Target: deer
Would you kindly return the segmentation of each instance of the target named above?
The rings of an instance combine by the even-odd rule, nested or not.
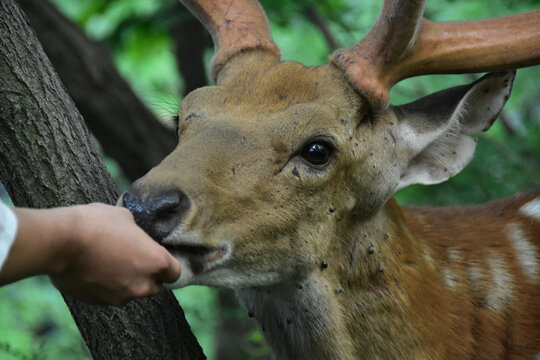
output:
[[[392,198],[396,191],[412,184],[439,184],[460,172],[472,159],[477,141],[471,135],[490,128],[510,95],[516,68],[540,64],[540,10],[481,21],[434,23],[423,18],[425,0],[384,0],[381,14],[365,37],[350,48],[336,51],[325,65],[313,67],[280,60],[280,51],[272,39],[264,10],[257,1],[181,0],[211,33],[215,47],[210,73],[216,84],[196,90],[183,99],[179,113],[179,143],[176,149],[146,175],[134,182],[118,201],[132,212],[137,223],[181,262],[182,273],[171,289],[194,284],[234,289],[243,307],[261,330],[276,359],[539,359],[540,349],[540,192],[533,191],[475,206],[430,208],[401,206]],[[388,94],[393,85],[406,78],[428,74],[444,74],[490,72],[475,82],[440,91],[404,105],[390,106]]]

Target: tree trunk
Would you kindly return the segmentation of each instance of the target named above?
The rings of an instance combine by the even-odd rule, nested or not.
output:
[[[117,197],[114,183],[107,172],[77,110],[58,79],[51,65],[21,12],[12,0],[1,0],[0,5],[0,139],[0,175],[14,203],[19,206],[48,207],[97,201],[113,203]],[[65,296],[68,306],[94,359],[203,359],[204,355],[189,329],[179,305],[170,291],[164,291],[154,297],[130,302],[127,306],[120,308],[87,305]]]
[[[136,96],[128,84],[117,71],[108,53],[101,45],[87,37],[78,27],[65,17],[48,0],[16,0],[29,18],[32,26],[55,69],[84,118],[91,132],[97,137],[105,152],[119,163],[125,174],[132,181],[144,175],[148,170],[156,165],[173,150],[177,142],[174,130],[164,126]]]

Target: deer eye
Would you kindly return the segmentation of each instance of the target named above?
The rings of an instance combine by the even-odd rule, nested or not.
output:
[[[331,145],[326,142],[322,141],[314,141],[307,144],[303,149],[301,153],[302,157],[309,163],[313,165],[320,166],[326,165],[329,161],[333,148]]]

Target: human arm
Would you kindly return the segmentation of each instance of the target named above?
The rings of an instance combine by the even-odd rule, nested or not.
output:
[[[180,273],[180,265],[165,249],[150,238],[136,225],[131,214],[127,209],[101,204],[91,204],[42,210],[14,208],[19,225],[17,235],[6,260],[0,271],[0,286],[36,274],[48,274],[56,287],[60,290],[87,302],[120,305],[133,298],[155,294],[160,290],[163,282],[172,282],[177,279]]]

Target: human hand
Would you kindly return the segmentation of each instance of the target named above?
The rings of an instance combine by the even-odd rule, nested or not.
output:
[[[53,284],[61,291],[90,303],[104,303],[121,306],[131,299],[151,295],[159,292],[164,282],[173,282],[180,276],[180,264],[166,249],[154,241],[135,224],[132,214],[127,209],[101,204],[90,204],[66,208],[59,208],[70,221],[68,236],[64,242],[70,254],[62,266],[50,275]]]

